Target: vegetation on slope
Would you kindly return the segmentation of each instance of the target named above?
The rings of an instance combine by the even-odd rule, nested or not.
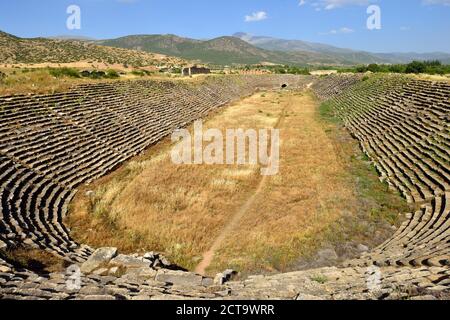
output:
[[[288,64],[296,66],[303,66],[309,64],[333,64],[350,65],[356,63],[350,59],[342,59],[329,55],[304,51],[292,52],[271,51],[256,47],[236,37],[220,37],[215,39],[204,41],[180,37],[173,35],[135,35],[115,39],[99,41],[99,44],[115,47],[155,52],[184,58],[219,65],[244,64],[257,64],[265,62]]]
[[[366,65],[349,68],[341,69],[340,72],[344,72],[363,73],[367,72],[380,73],[393,73],[416,74],[422,74],[439,75],[450,74],[450,65],[445,65],[437,60],[432,61],[414,61],[408,64],[381,65],[375,64]]]
[[[50,93],[67,91],[70,88],[79,84],[104,81],[121,80],[128,80],[138,78],[152,78],[152,79],[172,77],[172,75],[160,74],[156,74],[144,69],[130,69],[126,72],[113,69],[97,70],[98,69],[88,70],[81,70],[76,68],[64,67],[49,67],[47,68],[0,68],[0,95],[24,94],[35,93]]]
[[[11,64],[24,63],[28,64],[35,63],[67,63],[81,61],[91,61],[102,62],[108,64],[124,64],[137,67],[165,64],[171,64],[180,62],[179,60],[168,57],[160,57],[152,53],[140,51],[107,47],[84,41],[37,38],[29,39],[19,38],[9,34],[0,31],[0,46],[2,49],[0,52],[0,61],[5,64]]]
[[[355,64],[387,63],[392,64],[406,64],[415,60],[419,61],[434,60],[439,60],[444,63],[450,63],[450,54],[441,52],[423,53],[372,53],[368,52],[336,47],[321,43],[316,43],[299,40],[290,40],[264,36],[254,36],[250,34],[240,32],[233,35],[251,44],[263,49],[275,51],[292,52],[303,51],[316,53],[333,57],[345,61],[350,61]]]

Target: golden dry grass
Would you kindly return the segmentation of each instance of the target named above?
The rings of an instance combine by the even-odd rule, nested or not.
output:
[[[218,254],[212,269],[217,269],[226,264],[231,265],[241,270],[264,269],[268,271],[285,270],[291,261],[308,252],[325,230],[345,213],[356,207],[351,188],[342,178],[345,174],[345,169],[334,151],[333,145],[317,117],[317,103],[308,95],[302,96],[289,95],[283,96],[281,104],[287,104],[286,115],[281,124],[281,135],[280,174],[268,179],[256,202],[247,212],[240,224],[229,236]]]
[[[10,263],[14,265],[17,268],[25,268],[43,274],[41,273],[63,272],[70,264],[69,262],[65,261],[58,257],[48,252],[39,249],[35,249],[25,248],[19,247],[21,248],[12,249],[5,251],[0,251],[0,255]]]
[[[132,252],[148,250],[161,251],[175,262],[189,269],[194,269],[225,228],[252,196],[254,199],[225,236],[207,272],[211,274],[231,266],[243,272],[260,271],[264,272],[288,270],[299,257],[307,256],[327,242],[368,238],[361,234],[367,231],[352,219],[363,213],[368,220],[374,218],[368,213],[378,204],[368,205],[359,201],[355,183],[359,178],[349,174],[349,151],[339,147],[341,143],[331,138],[329,126],[335,126],[319,120],[318,103],[308,94],[286,92],[282,93],[257,94],[223,110],[212,116],[204,124],[204,128],[261,128],[272,127],[279,123],[281,139],[280,160],[280,171],[278,175],[266,178],[262,185],[258,166],[242,166],[174,165],[170,159],[171,142],[166,141],[151,149],[144,155],[129,162],[113,174],[80,191],[72,206],[68,222],[76,239],[94,246],[117,246],[122,250]],[[85,194],[85,190],[95,190],[95,196],[89,199]],[[371,181],[377,181],[376,174],[368,169]],[[353,140],[349,145],[350,152],[355,152],[355,145]],[[382,213],[375,220],[385,219]],[[336,236],[342,231],[346,236]]]
[[[59,79],[54,77],[49,74],[48,70],[44,69],[28,70],[24,72],[23,69],[0,69],[3,73],[7,74],[7,78],[1,81],[0,82],[0,95],[28,94],[31,93],[49,93],[65,91],[77,84],[93,82],[93,80],[87,79],[75,79],[67,78]]]
[[[77,85],[89,83],[109,82],[114,81],[139,80],[145,79],[150,80],[177,81],[198,82],[202,81],[205,77],[204,75],[198,75],[192,78],[186,77],[182,77],[178,75],[157,73],[149,75],[140,76],[132,73],[133,69],[131,68],[125,70],[115,65],[103,65],[96,64],[82,68],[83,64],[75,63],[69,64],[55,64],[31,65],[21,65],[21,67],[0,67],[0,72],[3,72],[7,77],[4,79],[0,79],[0,95],[29,94],[43,94],[59,92],[64,92]],[[85,70],[114,70],[125,71],[126,73],[121,75],[119,79],[102,79],[80,78],[72,78],[68,77],[56,78],[50,74],[47,66],[55,68],[70,66],[77,66],[76,69],[80,71]],[[149,69],[144,67],[139,69]]]

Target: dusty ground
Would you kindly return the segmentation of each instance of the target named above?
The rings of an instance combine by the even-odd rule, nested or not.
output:
[[[377,245],[393,232],[391,225],[399,223],[397,213],[405,208],[404,203],[399,197],[388,193],[387,188],[378,181],[376,174],[363,158],[355,143],[338,124],[327,122],[320,117],[318,104],[309,93],[271,92],[257,94],[218,112],[204,123],[205,128],[258,128],[279,127],[281,138],[279,175],[264,178],[260,175],[258,166],[198,165],[175,165],[170,161],[171,141],[165,141],[150,149],[144,155],[130,161],[116,172],[81,190],[73,204],[68,222],[76,239],[94,246],[118,246],[121,250],[132,252],[150,250],[160,251],[183,267],[212,274],[230,267],[245,273],[283,271],[295,268],[306,259],[313,259],[316,251],[330,246],[337,249],[341,243],[363,243],[369,246]],[[87,190],[93,190],[96,195],[87,197]]]

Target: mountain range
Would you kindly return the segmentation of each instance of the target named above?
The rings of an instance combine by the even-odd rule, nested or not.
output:
[[[264,36],[253,36],[247,33],[240,32],[233,35],[233,36],[241,39],[257,47],[268,50],[288,52],[293,52],[302,51],[334,56],[334,57],[359,63],[408,63],[414,60],[439,60],[444,63],[450,63],[450,54],[441,52],[423,53],[416,53],[412,52],[406,53],[373,53],[342,48],[320,43],[308,42],[300,40],[287,40]]]
[[[343,59],[337,58],[330,55],[324,55],[306,51],[290,52],[275,51],[257,47],[237,37],[225,36],[209,40],[200,40],[180,37],[175,35],[133,35],[114,39],[98,41],[97,43],[106,46],[131,49],[164,54],[207,63],[219,65],[272,63],[279,64],[304,65],[324,64],[328,65],[341,64],[351,64],[351,61],[343,61]]]
[[[250,64],[267,63],[301,65],[348,65],[378,63],[406,63],[416,60],[440,60],[445,63],[450,63],[450,54],[446,53],[376,53],[340,48],[325,44],[309,42],[298,40],[287,40],[264,36],[255,36],[240,32],[231,36],[227,36],[206,40],[200,40],[181,37],[174,35],[134,35],[113,39],[97,41],[102,45],[160,53],[203,62],[221,65],[228,64]]]
[[[71,38],[70,36],[62,36],[51,38],[21,38],[0,31],[0,62],[10,63],[23,62],[33,63],[44,62],[66,62],[90,59],[135,65],[157,64],[154,54],[160,54],[214,65],[283,64],[301,66],[344,66],[360,64],[381,63],[391,64],[396,63],[407,63],[413,60],[439,60],[444,63],[450,63],[450,53],[376,53],[340,48],[325,44],[309,42],[298,40],[288,40],[262,36],[253,36],[249,34],[240,32],[230,36],[225,36],[207,40],[192,39],[169,34],[165,35],[132,35],[114,39],[96,40],[84,37]]]

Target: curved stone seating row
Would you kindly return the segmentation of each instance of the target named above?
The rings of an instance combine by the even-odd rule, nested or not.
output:
[[[122,276],[108,276],[77,273],[77,268],[68,268],[66,272],[56,272],[48,274],[39,274],[15,267],[0,258],[0,299],[65,300],[126,300],[207,299],[264,300],[271,299],[296,300],[314,300],[325,299],[332,300],[351,299],[449,299],[448,290],[450,279],[450,269],[442,267],[423,267],[415,268],[406,266],[401,268],[388,266],[382,267],[370,267],[324,268],[266,276],[251,276],[245,280],[215,285],[212,280],[192,273],[162,269],[156,270],[149,268],[135,270]],[[316,279],[324,279],[322,283]]]
[[[89,248],[74,243],[62,221],[79,184],[88,183],[106,174],[131,157],[170,134],[173,130],[184,126],[225,104],[250,94],[259,88],[276,88],[287,82],[296,87],[305,87],[310,77],[288,76],[231,76],[227,77],[210,77],[195,83],[183,81],[123,81],[81,85],[67,92],[51,94],[0,97],[0,198],[1,202],[0,221],[0,241],[10,246],[25,244],[49,250],[71,261],[82,261],[93,251]]]
[[[421,207],[414,213],[408,214],[405,222],[393,237],[374,251],[354,261],[350,261],[347,265],[369,266],[375,264],[381,266],[450,266],[450,128],[449,124],[450,104],[450,83],[416,80],[399,76],[374,76],[371,80],[361,81],[328,100],[337,116],[341,118],[354,137],[358,139],[363,150],[372,161],[380,175],[380,179],[388,183],[390,187],[401,192],[410,203]],[[318,84],[315,88],[327,88],[335,79],[329,78],[326,82],[326,86]],[[327,92],[319,95],[327,97]],[[337,87],[343,82],[337,81]]]
[[[354,74],[349,75],[347,74],[340,74],[336,75],[323,76],[317,81],[313,82],[312,88],[315,92],[318,97],[323,100],[327,100],[333,97],[338,95],[362,79],[362,75]]]
[[[417,212],[408,216],[406,220],[393,237],[371,253],[368,259],[372,260],[377,264],[394,265],[405,266],[403,265],[418,266],[439,266],[450,265],[450,192],[445,192],[447,194],[434,198],[430,204],[423,205]]]

